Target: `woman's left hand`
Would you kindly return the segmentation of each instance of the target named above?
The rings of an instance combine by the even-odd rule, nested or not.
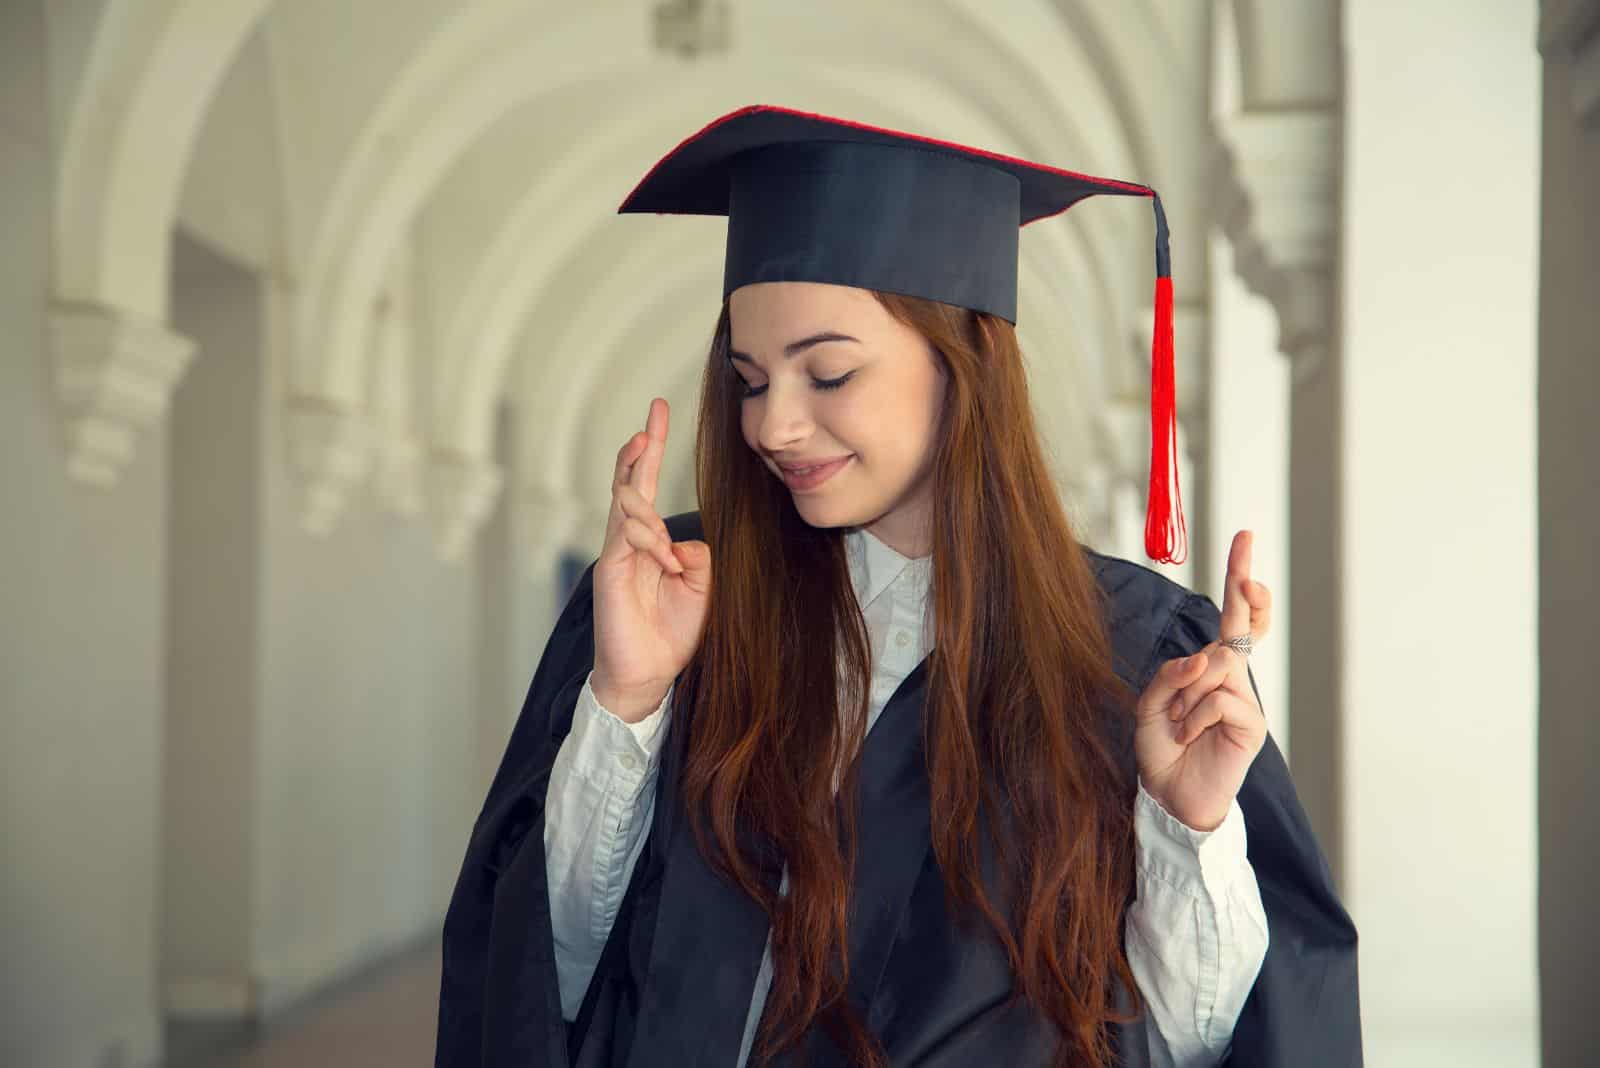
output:
[[[1264,744],[1268,727],[1247,675],[1246,657],[1217,640],[1189,658],[1170,659],[1158,670],[1138,700],[1135,745],[1139,774],[1146,790],[1171,814],[1195,831],[1212,831],[1223,822],[1253,760]],[[1220,628],[1222,639],[1248,634],[1259,644],[1270,626],[1271,591],[1249,578],[1252,533],[1240,530],[1230,548]]]

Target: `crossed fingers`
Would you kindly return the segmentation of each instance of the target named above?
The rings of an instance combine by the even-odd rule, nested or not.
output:
[[[612,504],[608,519],[608,533],[614,530],[634,549],[648,554],[670,574],[680,574],[684,569],[672,551],[670,533],[656,511],[654,503],[668,428],[668,408],[665,402],[655,398],[651,404],[646,429],[631,436],[618,452],[612,487]]]

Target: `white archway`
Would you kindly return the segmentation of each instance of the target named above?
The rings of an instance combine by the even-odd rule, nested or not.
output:
[[[365,190],[358,202],[363,209],[330,218],[340,235],[317,237],[302,320],[306,332],[296,368],[296,388],[353,404],[359,396],[356,367],[363,358],[364,303],[370,300],[386,252],[451,161],[509,108],[542,92],[595,74],[593,62],[574,62],[585,39],[623,41],[621,49],[612,47],[613,70],[622,76],[660,64],[636,49],[630,52],[627,13],[603,12],[548,30],[532,45],[520,44],[487,59],[480,57],[470,68],[439,86],[419,120],[409,110],[401,123],[396,107],[384,106],[384,116],[394,118],[393,127],[376,135],[391,147],[379,168],[356,160],[340,187]],[[1050,105],[1037,99],[1010,102],[990,110],[1027,120]],[[1050,147],[1064,140],[1065,130],[1038,131],[1024,147]],[[937,38],[948,52],[952,38],[966,46],[949,59],[971,59],[971,40],[946,34]],[[1091,236],[1107,224],[1091,219],[1079,225]],[[909,24],[922,27],[931,8],[924,4]],[[996,68],[1014,67],[1014,57],[994,55]],[[874,4],[872,20],[883,23],[891,13]],[[908,36],[903,22],[892,24],[901,38]],[[413,100],[426,94],[413,90],[406,95]],[[949,68],[958,76],[963,67],[958,62]],[[538,72],[537,85],[529,79],[529,70]],[[1097,145],[1097,156],[1114,154]],[[811,19],[806,26],[831,20]]]
[[[170,243],[181,183],[210,98],[270,0],[107,0],[102,5],[76,5],[52,15],[52,94],[65,105],[56,110],[55,298],[62,303],[100,306],[144,325],[167,322]]]

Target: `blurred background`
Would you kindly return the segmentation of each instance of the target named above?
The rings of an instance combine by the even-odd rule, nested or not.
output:
[[[1231,534],[1255,530],[1255,575],[1275,591],[1275,630],[1253,662],[1271,724],[1357,926],[1368,1064],[1473,1066],[1597,1064],[1597,800],[1594,664],[1600,401],[1600,3],[1595,0],[817,0],[5,0],[0,5],[0,822],[3,830],[1,1062],[9,1066],[431,1064],[441,919],[478,809],[568,584],[599,548],[615,452],[661,394],[673,408],[660,511],[694,509],[692,442],[698,383],[720,300],[724,220],[614,214],[655,160],[719,115],[754,102],[824,112],[1156,187],[1173,226],[1182,496],[1192,550],[1170,576],[1217,599]],[[1022,232],[1019,332],[1062,494],[1087,543],[1144,564],[1153,224],[1147,201],[1099,197]]]

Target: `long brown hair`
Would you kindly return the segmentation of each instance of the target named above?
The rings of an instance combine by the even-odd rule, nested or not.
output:
[[[933,469],[933,607],[937,635],[928,666],[924,732],[935,854],[952,902],[976,906],[988,920],[1011,961],[1014,997],[1025,997],[1061,1029],[1060,1064],[1110,1064],[1109,1021],[1131,1022],[1142,1008],[1122,943],[1124,911],[1133,886],[1132,782],[1106,740],[1104,713],[1132,715],[1132,693],[1113,672],[1099,589],[1056,494],[1037,435],[1015,332],[1004,319],[936,302],[877,292],[888,312],[921,333],[948,374]],[[740,430],[740,383],[728,364],[729,312],[723,303],[704,376],[695,456],[698,497],[714,575],[705,634],[682,679],[677,706],[689,735],[681,787],[701,853],[766,909],[772,924],[774,980],[753,1064],[798,1042],[814,1020],[827,1029],[854,1064],[883,1066],[887,1055],[847,1000],[846,928],[856,842],[833,800],[837,771],[842,812],[855,813],[858,761],[869,713],[870,645],[850,580],[841,529],[814,529],[798,515],[787,490],[745,443]],[[735,828],[746,821],[767,836],[789,866],[790,892],[782,899],[759,880],[757,865],[736,846]],[[978,861],[981,808],[1009,898],[998,908],[985,895]],[[1133,995],[1133,1015],[1117,1015],[1113,978]]]

